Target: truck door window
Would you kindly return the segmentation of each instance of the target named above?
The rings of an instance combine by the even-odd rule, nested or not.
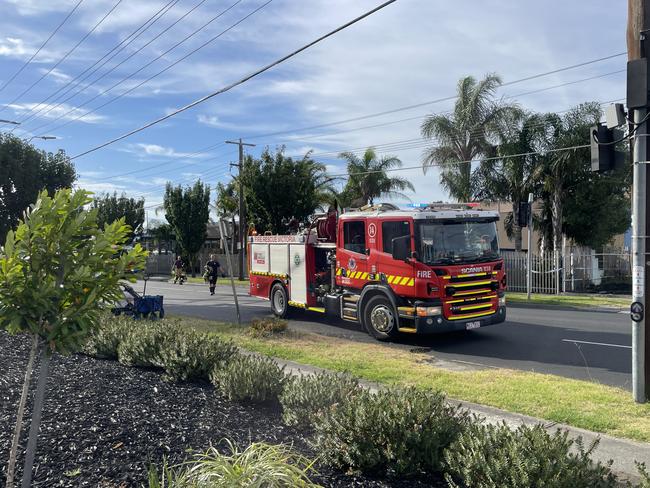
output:
[[[364,221],[352,221],[348,222],[344,222],[344,249],[361,254],[365,253],[366,248],[365,235],[365,226]]]
[[[391,254],[392,252],[392,240],[406,235],[410,235],[410,226],[408,221],[387,221],[382,223],[382,232],[383,252]]]

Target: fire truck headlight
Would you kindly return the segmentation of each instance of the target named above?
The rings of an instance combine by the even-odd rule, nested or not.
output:
[[[505,295],[501,297],[499,297],[499,306],[502,307],[506,306],[506,299]]]
[[[439,306],[435,306],[433,307],[417,307],[417,315],[421,317],[440,315],[441,315],[442,311],[441,307]]]

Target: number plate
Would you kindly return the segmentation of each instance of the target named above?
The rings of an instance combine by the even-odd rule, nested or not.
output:
[[[466,330],[477,329],[475,328],[480,328],[481,324],[481,322],[479,321],[472,321],[474,322],[470,322],[466,323]]]

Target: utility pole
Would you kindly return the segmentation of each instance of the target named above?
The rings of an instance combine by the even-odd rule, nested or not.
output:
[[[527,291],[527,300],[531,300],[532,286],[532,253],[533,211],[532,205],[533,203],[534,197],[533,193],[529,193],[528,198],[528,203],[529,207],[528,216],[527,243],[527,254],[526,258],[527,264],[526,269],[527,277],[526,275]]]
[[[246,214],[242,176],[244,168],[244,146],[254,147],[256,144],[244,143],[240,137],[238,141],[224,141],[228,144],[236,144],[239,148],[239,162],[238,166],[239,172],[239,238],[240,245],[239,256],[239,280],[243,280],[245,277],[244,270],[246,261],[245,257],[247,244],[247,235]]]
[[[628,54],[627,105],[634,114],[633,120],[634,142],[631,146],[633,167],[632,216],[633,300],[631,307],[632,329],[632,365],[633,397],[636,402],[641,403],[647,401],[649,371],[646,359],[650,354],[646,326],[645,311],[648,307],[649,296],[646,292],[649,274],[647,268],[649,252],[647,234],[650,227],[647,196],[650,183],[646,175],[649,158],[647,152],[648,125],[645,120],[648,113],[649,104],[648,95],[648,69],[646,46],[646,38],[650,24],[650,0],[628,0],[627,46]]]

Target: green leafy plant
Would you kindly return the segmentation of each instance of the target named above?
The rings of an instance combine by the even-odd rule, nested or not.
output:
[[[551,435],[541,425],[523,426],[513,430],[503,423],[496,425],[477,424],[462,434],[459,438],[445,453],[446,467],[446,478],[451,488],[462,486],[487,488],[543,486],[547,488],[607,488],[619,486],[616,478],[610,470],[611,462],[607,464],[595,463],[591,460],[591,455],[597,446],[597,441],[585,449],[581,438],[569,439],[567,431],[558,430]]]
[[[155,468],[149,468],[149,488],[196,488],[200,487],[223,488],[316,488],[320,486],[309,481],[309,475],[314,472],[313,466],[314,462],[294,452],[285,445],[271,445],[264,443],[252,443],[242,451],[230,441],[226,439],[227,454],[222,454],[216,449],[212,447],[192,460],[171,468],[164,463],[161,477]]]
[[[277,402],[286,381],[286,376],[284,372],[284,367],[280,367],[270,357],[237,354],[231,357],[227,364],[215,368],[211,375],[211,380],[217,389],[225,396],[231,400],[242,401],[250,401],[256,403]]]
[[[7,486],[13,487],[17,445],[21,430],[25,406],[35,360],[38,352],[40,365],[23,473],[23,485],[30,486],[39,427],[49,371],[50,357],[53,352],[68,353],[80,350],[99,318],[102,303],[113,303],[123,296],[118,282],[126,276],[133,276],[130,271],[144,267],[147,253],[137,243],[128,253],[125,247],[131,229],[120,219],[100,229],[97,224],[97,211],[86,209],[91,201],[90,193],[83,190],[73,191],[65,189],[57,191],[51,198],[46,191],[41,192],[36,203],[25,211],[23,219],[14,231],[9,231],[0,253],[0,328],[12,334],[22,333],[31,335],[33,340],[18,410],[16,429],[10,453],[7,474]]]
[[[185,381],[210,380],[210,374],[213,369],[223,364],[237,353],[237,347],[231,342],[226,342],[211,334],[206,334],[186,329],[172,340],[166,342],[160,352],[159,356],[162,366],[165,370],[164,378],[171,381]]]
[[[324,461],[336,467],[380,475],[391,472],[400,476],[440,472],[443,464],[443,451],[470,425],[470,415],[465,411],[449,405],[441,393],[408,388],[381,390],[375,394],[366,390],[326,411],[316,422],[316,447],[322,454]]]
[[[95,328],[91,332],[87,340],[82,349],[83,353],[94,357],[108,359],[118,359],[118,346],[123,341],[129,330],[135,326],[134,321],[128,317],[117,317],[110,313],[104,313],[100,315]]]
[[[283,413],[281,414],[286,425],[298,425],[309,428],[321,414],[333,406],[346,401],[360,392],[360,386],[357,379],[345,374],[318,373],[320,374],[294,377],[288,380],[280,397]]]
[[[154,322],[144,321],[140,321],[126,333],[118,347],[118,357],[120,362],[130,366],[163,368],[164,364],[161,355],[162,351],[168,347],[172,347],[173,343],[184,333],[183,327],[176,321],[158,321]]]
[[[639,483],[636,488],[650,488],[650,474],[647,469],[645,463],[640,463],[635,461],[639,475],[641,479],[640,485]]]
[[[247,331],[249,335],[256,338],[265,337],[269,337],[286,331],[288,327],[288,321],[273,317],[266,317],[264,318],[252,320],[249,328]]]

